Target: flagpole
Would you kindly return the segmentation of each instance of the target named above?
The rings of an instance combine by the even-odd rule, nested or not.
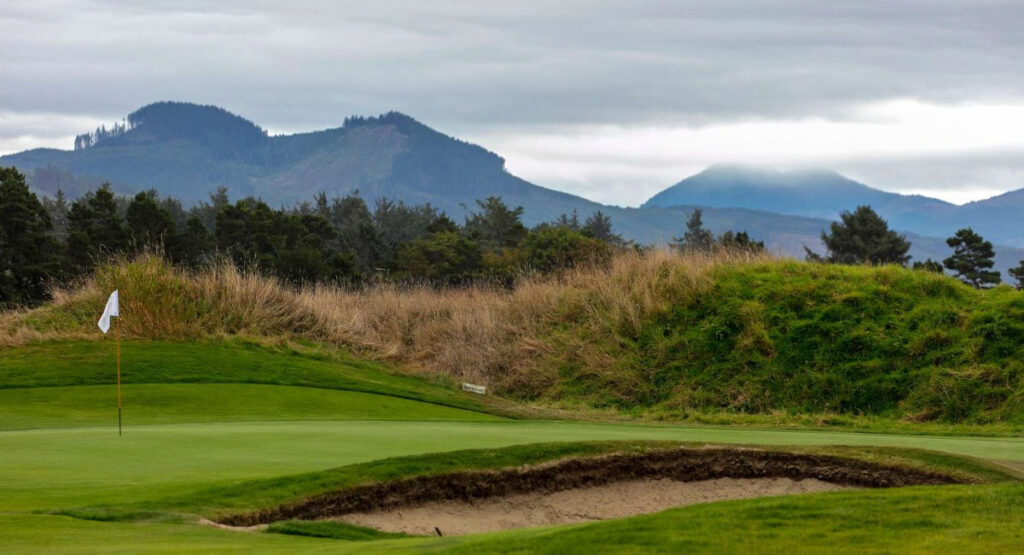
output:
[[[116,349],[117,385],[118,418],[118,428],[119,436],[122,436],[122,404],[120,368],[120,317],[117,315],[115,322]]]

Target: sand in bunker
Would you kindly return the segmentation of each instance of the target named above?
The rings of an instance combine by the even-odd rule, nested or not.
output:
[[[336,518],[345,522],[392,532],[426,535],[434,535],[436,526],[445,535],[457,535],[535,526],[565,524],[617,518],[656,512],[674,507],[714,501],[838,490],[846,487],[814,479],[765,478],[751,479],[720,478],[709,480],[687,482],[665,479],[623,481],[600,486],[549,493],[530,493],[471,501],[442,501],[367,513],[350,513]]]

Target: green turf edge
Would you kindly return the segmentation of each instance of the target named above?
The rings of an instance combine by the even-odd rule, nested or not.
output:
[[[55,513],[77,518],[106,521],[131,521],[205,517],[214,520],[239,512],[247,512],[299,501],[317,495],[358,486],[420,476],[427,476],[462,471],[491,469],[540,463],[568,457],[591,456],[615,452],[638,452],[681,446],[706,446],[711,444],[667,441],[594,441],[527,444],[494,449],[475,449],[390,458],[315,472],[242,482],[233,485],[197,490],[178,496],[123,505],[70,508]],[[883,464],[939,472],[971,483],[986,484],[1021,481],[1018,477],[993,463],[983,460],[919,449],[847,446],[802,446],[798,447],[714,444],[723,447],[741,447],[790,452],[839,456]]]
[[[401,373],[383,364],[359,359],[344,351],[288,342],[270,342],[265,339],[232,337],[192,341],[167,341],[131,340],[122,344],[122,382],[128,384],[213,383],[238,383],[297,386],[371,393],[453,407],[470,411],[515,418],[517,414],[508,403],[490,396],[483,397],[461,392],[453,381],[435,376],[430,379]],[[0,347],[0,388],[23,388],[84,385],[109,385],[114,383],[115,354],[111,341],[61,341],[40,342],[16,347]]]
[[[407,534],[397,533],[391,533],[338,521],[317,521],[287,520],[273,523],[266,528],[265,532],[281,534],[336,539],[350,541],[363,541],[411,537]]]
[[[503,421],[503,417],[439,404],[386,395],[346,390],[245,383],[163,383],[159,384],[128,384],[123,387],[125,425],[130,427],[188,423],[285,421]],[[0,431],[15,431],[103,427],[111,424],[115,389],[107,384],[30,388],[0,388]]]

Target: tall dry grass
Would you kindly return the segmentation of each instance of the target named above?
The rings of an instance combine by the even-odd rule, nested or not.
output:
[[[0,344],[15,345],[46,339],[99,337],[95,322],[111,289],[121,290],[123,333],[130,337],[157,339],[188,339],[239,334],[307,339],[350,349],[365,357],[395,362],[410,370],[442,374],[528,394],[552,384],[559,362],[569,357],[598,373],[613,368],[616,355],[600,338],[610,335],[634,337],[650,319],[675,304],[690,302],[712,285],[712,271],[716,266],[756,261],[762,257],[745,253],[680,254],[667,251],[620,254],[605,266],[574,269],[555,276],[524,278],[511,290],[483,286],[443,290],[382,284],[355,291],[322,285],[294,291],[272,278],[238,270],[226,262],[192,274],[170,266],[158,256],[148,255],[104,265],[90,279],[74,287],[55,291],[53,303],[34,310],[0,314]]]

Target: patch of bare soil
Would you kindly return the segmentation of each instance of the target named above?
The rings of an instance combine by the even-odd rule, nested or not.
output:
[[[720,478],[709,480],[686,482],[671,479],[635,480],[549,493],[529,493],[471,501],[441,501],[366,513],[350,513],[337,518],[342,521],[386,531],[420,535],[434,535],[438,530],[444,535],[459,535],[526,527],[567,524],[619,518],[662,511],[670,508],[715,501],[839,490],[847,487],[815,479],[794,480],[787,478]]]
[[[422,476],[388,482],[373,483],[319,495],[294,503],[221,518],[220,523],[235,526],[250,526],[290,519],[321,519],[361,513],[377,513],[434,503],[457,502],[476,502],[520,495],[546,496],[557,493],[622,483],[666,480],[693,484],[726,478],[755,480],[788,479],[792,482],[820,481],[840,486],[877,488],[913,485],[935,485],[959,483],[958,479],[946,475],[915,469],[831,456],[754,449],[709,447],[656,450],[638,453],[620,453],[594,457],[565,459],[538,465],[486,471],[472,471]],[[574,513],[585,514],[578,506]]]

